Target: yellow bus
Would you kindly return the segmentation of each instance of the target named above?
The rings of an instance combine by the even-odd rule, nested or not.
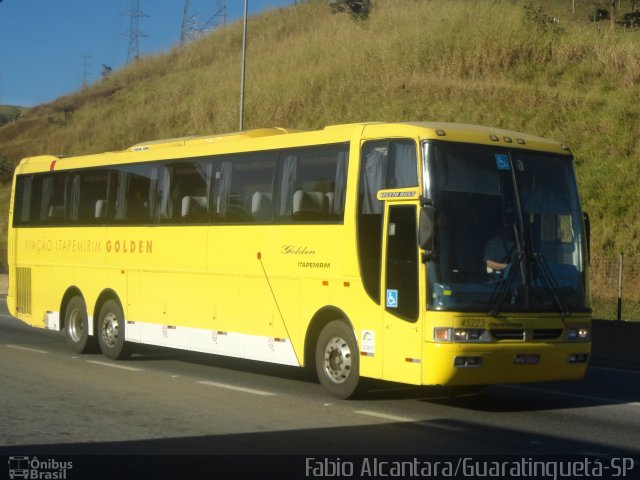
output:
[[[590,297],[588,287],[588,233],[579,200],[570,149],[561,143],[511,131],[452,123],[364,123],[326,127],[317,131],[296,131],[277,128],[141,143],[123,151],[67,158],[40,156],[24,159],[16,169],[10,205],[8,305],[12,315],[33,326],[64,331],[71,348],[80,354],[98,347],[111,360],[129,356],[132,344],[149,344],[315,369],[322,385],[333,395],[345,399],[357,393],[363,377],[419,385],[478,385],[582,378],[590,355]]]

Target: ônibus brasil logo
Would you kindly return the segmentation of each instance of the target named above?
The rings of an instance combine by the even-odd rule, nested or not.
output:
[[[8,462],[9,476],[10,480],[17,479],[50,480],[67,480],[67,472],[73,468],[72,462],[68,461],[60,461],[53,459],[49,459],[41,460],[37,457],[19,456],[10,456]]]

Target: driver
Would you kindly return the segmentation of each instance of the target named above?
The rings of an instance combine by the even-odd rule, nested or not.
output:
[[[486,264],[486,269],[487,273],[495,277],[501,277],[511,260],[516,246],[512,240],[512,231],[509,225],[503,225],[497,229],[495,236],[490,239],[485,246],[484,260]]]

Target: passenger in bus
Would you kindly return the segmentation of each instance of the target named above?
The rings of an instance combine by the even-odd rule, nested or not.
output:
[[[127,219],[135,221],[144,220],[149,220],[149,215],[148,204],[145,200],[145,197],[142,191],[136,189],[132,194],[128,202]]]
[[[502,225],[496,230],[496,234],[486,243],[485,248],[484,260],[486,264],[486,272],[495,279],[501,278],[512,260],[515,252],[515,244],[513,240],[513,230],[511,225]]]

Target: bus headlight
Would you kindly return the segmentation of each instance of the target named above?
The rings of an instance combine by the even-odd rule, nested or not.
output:
[[[484,335],[485,331],[484,329],[454,329],[454,342],[475,342],[483,340],[482,336]]]
[[[564,337],[566,341],[588,341],[591,339],[590,332],[590,327],[577,327],[575,328],[569,328],[565,331],[565,335]]]
[[[488,330],[477,328],[461,328],[439,327],[434,327],[434,340],[442,342],[467,343],[472,342],[490,342],[491,340]]]

